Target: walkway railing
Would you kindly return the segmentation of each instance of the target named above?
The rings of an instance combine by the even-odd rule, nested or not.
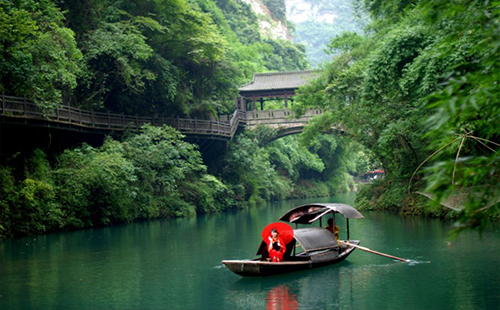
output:
[[[165,124],[175,128],[185,134],[214,135],[220,136],[231,139],[234,135],[237,129],[245,120],[245,111],[236,110],[228,121],[200,120],[196,119],[174,118],[160,118],[131,116],[122,114],[97,112],[68,106],[52,109],[42,109],[32,101],[25,98],[3,95],[0,96],[0,115],[17,118],[23,118],[41,120],[74,125],[89,128],[114,131],[137,130],[144,124],[149,123],[155,126],[160,126]]]
[[[247,111],[237,110],[231,115],[220,115],[220,121],[177,118],[160,118],[133,116],[122,114],[98,112],[67,106],[51,109],[43,109],[33,102],[25,98],[9,96],[2,94],[0,98],[0,115],[5,117],[48,121],[93,129],[113,131],[138,130],[142,125],[149,123],[155,126],[168,125],[177,129],[185,135],[209,135],[227,139],[233,139],[239,126],[245,125],[251,129],[260,124],[278,128],[297,127],[303,127],[312,117],[322,114],[322,110],[316,109],[308,109],[300,118],[294,118],[294,112],[288,109],[282,110],[256,111]]]

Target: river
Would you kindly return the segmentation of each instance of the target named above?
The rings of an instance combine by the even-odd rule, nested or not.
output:
[[[344,262],[326,267],[266,278],[242,278],[232,273],[221,264],[222,259],[253,258],[260,241],[260,231],[267,224],[274,221],[290,208],[308,202],[352,202],[352,194],[324,199],[284,201],[249,209],[184,219],[150,221],[117,226],[9,240],[0,243],[0,309],[262,309],[500,309],[500,226],[496,225],[479,236],[477,232],[465,232],[450,242],[448,234],[453,222],[417,217],[400,217],[393,213],[379,212],[364,212],[365,219],[350,220],[351,239],[361,239],[362,245],[397,256],[412,259],[413,263],[403,263],[357,250]],[[340,222],[341,230],[346,225]]]

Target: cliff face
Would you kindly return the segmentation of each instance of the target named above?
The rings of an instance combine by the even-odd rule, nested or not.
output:
[[[258,18],[259,30],[263,37],[273,39],[280,39],[290,41],[292,41],[292,37],[286,23],[285,6],[285,0],[241,0],[250,6]]]
[[[232,49],[236,58],[237,65],[247,78],[251,78],[252,74],[257,71],[287,71],[302,70],[309,67],[306,58],[304,46],[296,44],[292,41],[286,16],[285,0],[196,0],[203,4],[204,11],[211,14],[214,21],[218,25],[229,41],[233,43]],[[217,4],[215,8],[212,4]]]
[[[309,63],[312,67],[316,67],[322,62],[329,60],[331,56],[325,53],[324,50],[331,39],[345,31],[362,32],[363,19],[358,18],[355,14],[354,5],[355,0],[285,0],[286,4],[288,20],[295,24],[295,31],[294,36],[295,42],[304,44],[306,47],[306,52]]]
[[[325,52],[328,44],[334,37],[346,31],[357,32],[362,32],[365,17],[359,18],[356,14],[354,7],[355,0],[235,0],[240,3],[244,3],[250,8],[257,18],[257,23],[261,37],[268,39],[278,40],[293,41],[302,45],[306,48],[306,54],[309,65],[314,68],[333,57]],[[251,19],[254,20],[253,13]]]

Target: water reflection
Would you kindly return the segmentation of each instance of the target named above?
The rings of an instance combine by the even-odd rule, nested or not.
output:
[[[352,291],[352,282],[350,269],[350,265],[347,261],[340,264],[283,275],[266,278],[243,278],[236,282],[229,288],[227,296],[227,308],[234,306],[239,309],[265,308],[268,309],[299,309],[299,304],[301,309],[334,309],[339,308],[341,301],[343,306],[351,304],[350,292]]]
[[[290,293],[290,288],[286,285],[280,285],[271,289],[268,293],[266,297],[266,310],[274,310],[289,309],[293,310],[298,309],[298,302],[296,294]]]
[[[265,278],[241,278],[222,266],[221,259],[253,258],[261,240],[260,231],[269,223],[277,219],[292,207],[312,201],[278,202],[261,207],[194,218],[144,222],[105,228],[9,240],[0,243],[0,309],[231,309],[297,308],[302,309],[365,309],[374,310],[397,309],[413,310],[430,309],[450,310],[461,309],[500,309],[500,225],[483,232],[481,239],[475,232],[464,232],[449,244],[448,233],[453,223],[417,217],[404,218],[392,213],[366,212],[364,220],[352,221],[351,236],[361,240],[362,244],[376,250],[416,260],[413,264],[398,263],[389,259],[356,250],[345,262],[320,268]]]

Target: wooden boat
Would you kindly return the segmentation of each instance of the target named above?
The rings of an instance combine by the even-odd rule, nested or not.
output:
[[[293,230],[294,234],[293,239],[286,247],[282,262],[272,262],[268,260],[267,245],[263,240],[256,254],[261,256],[252,260],[222,260],[223,264],[231,271],[241,276],[254,277],[261,277],[308,269],[337,263],[342,261],[349,256],[360,242],[359,240],[350,240],[349,235],[349,218],[364,218],[357,210],[350,206],[345,204],[330,204],[316,203],[297,207],[288,211],[279,219],[282,221],[296,224],[296,229]],[[348,242],[352,245],[339,244],[332,233],[325,228],[317,227],[297,228],[299,224],[312,224],[319,219],[321,227],[321,219],[326,215],[333,213],[334,220],[336,212],[342,214],[346,219],[346,235]],[[296,246],[302,248],[302,252],[296,253]]]

